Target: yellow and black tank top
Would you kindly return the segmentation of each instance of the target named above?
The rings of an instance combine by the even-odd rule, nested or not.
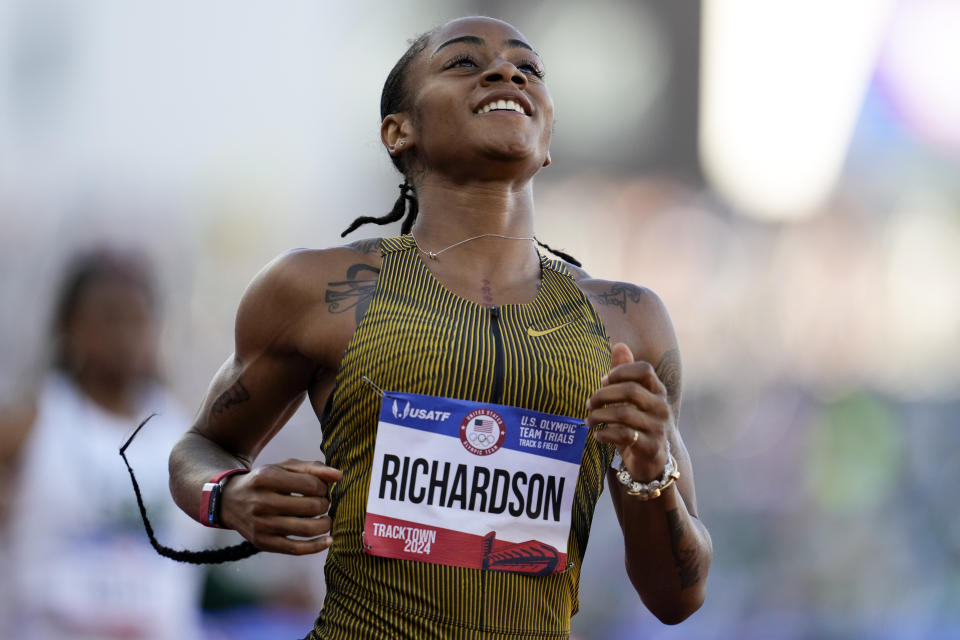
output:
[[[540,255],[542,282],[532,303],[485,307],[451,293],[433,275],[421,259],[410,234],[381,241],[382,267],[372,300],[347,347],[323,424],[323,449],[328,463],[345,474],[331,492],[334,544],[328,552],[325,568],[327,596],[310,639],[500,639],[567,638],[571,617],[578,607],[579,574],[594,510],[614,450],[588,437],[576,488],[566,571],[549,576],[533,576],[376,557],[364,552],[362,535],[381,398],[374,388],[362,380],[365,375],[382,389],[510,405],[547,413],[585,418],[585,401],[599,385],[610,364],[610,343],[600,318],[561,263]]]

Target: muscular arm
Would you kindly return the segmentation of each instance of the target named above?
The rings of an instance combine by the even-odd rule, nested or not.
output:
[[[666,461],[666,439],[681,471],[679,481],[657,498],[645,502],[627,494],[612,470],[608,471],[608,484],[624,538],[626,572],[644,603],[661,621],[672,625],[685,619],[700,607],[705,597],[705,582],[712,557],[712,544],[708,531],[698,518],[691,460],[676,424],[681,402],[681,363],[676,337],[666,310],[657,296],[648,290],[621,283],[594,283],[581,284],[603,316],[614,343],[613,365],[601,389],[590,399],[590,423],[605,423],[607,427],[597,437],[616,446],[633,478],[647,483],[661,475]],[[640,432],[634,441],[633,430]]]
[[[235,529],[261,549],[297,554],[317,552],[329,547],[330,520],[326,517],[328,484],[339,479],[340,472],[316,461],[292,460],[253,468],[255,458],[301,403],[308,389],[328,391],[330,375],[335,369],[354,324],[352,314],[333,315],[323,293],[329,293],[328,280],[347,280],[343,249],[329,252],[296,252],[284,255],[269,265],[250,283],[237,312],[235,352],[216,373],[193,425],[176,446],[170,456],[170,490],[179,507],[196,519],[200,518],[202,485],[220,471],[236,468],[251,468],[251,473],[230,478],[221,503],[221,523]]]

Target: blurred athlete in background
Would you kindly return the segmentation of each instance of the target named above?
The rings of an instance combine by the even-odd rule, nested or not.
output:
[[[117,448],[134,425],[151,413],[158,413],[129,455],[140,460],[141,486],[151,507],[151,518],[162,534],[183,544],[202,544],[209,537],[166,499],[167,472],[156,456],[170,450],[188,419],[160,384],[157,368],[157,299],[152,277],[144,263],[133,255],[98,249],[75,260],[66,274],[56,303],[51,336],[55,360],[31,401],[0,413],[0,460],[9,472],[0,488],[7,508],[0,521],[4,533],[6,614],[0,622],[0,637],[12,640],[99,640],[122,639],[191,640],[199,637],[201,570],[172,562],[155,554],[144,534],[126,472],[117,459]]]

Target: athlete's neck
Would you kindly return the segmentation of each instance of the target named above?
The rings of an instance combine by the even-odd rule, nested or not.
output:
[[[454,184],[439,178],[427,178],[417,188],[419,212],[413,231],[420,246],[427,250],[437,251],[468,238],[488,234],[517,237],[532,237],[534,233],[534,211],[531,182],[519,186],[500,182],[482,182],[466,184]],[[444,259],[467,258],[474,267],[489,264],[508,269],[518,269],[528,262],[532,252],[528,242],[511,241],[500,238],[480,238],[443,254]]]

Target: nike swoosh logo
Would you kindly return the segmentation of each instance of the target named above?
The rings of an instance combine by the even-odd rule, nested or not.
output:
[[[532,337],[541,337],[547,335],[556,331],[574,322],[574,320],[572,320],[557,326],[544,330],[537,330],[530,327],[527,328],[527,334]]]

